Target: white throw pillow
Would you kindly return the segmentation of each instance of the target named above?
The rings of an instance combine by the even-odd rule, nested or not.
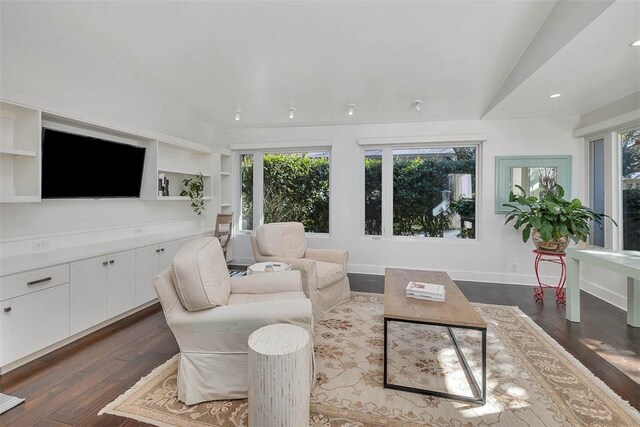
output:
[[[231,291],[231,282],[228,270],[219,240],[215,236],[196,239],[184,245],[175,255],[171,271],[175,289],[184,308],[189,311],[196,311],[226,305]]]

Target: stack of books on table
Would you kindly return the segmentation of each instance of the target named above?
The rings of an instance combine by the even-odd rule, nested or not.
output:
[[[443,302],[445,301],[445,289],[443,285],[434,284],[421,282],[410,281],[406,288],[406,296],[408,297],[430,301]]]

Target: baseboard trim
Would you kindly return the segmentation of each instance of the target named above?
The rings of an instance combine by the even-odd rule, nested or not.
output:
[[[619,308],[623,310],[623,311],[627,311],[627,299],[626,295],[622,295],[614,292],[600,285],[590,281],[581,278],[581,290],[582,290]]]
[[[447,272],[453,280],[470,281],[485,283],[512,284],[526,286],[537,286],[537,280],[535,275],[530,275],[511,273],[502,273],[475,271],[451,270],[446,269]],[[626,295],[621,295],[610,290],[602,286],[583,279],[581,285],[581,289],[596,297],[621,309],[626,311],[627,303]],[[349,273],[384,275],[384,270],[386,267],[395,268],[415,268],[417,267],[397,266],[381,266],[362,264],[349,264],[348,269]],[[253,258],[234,258],[231,264],[245,266],[249,266],[255,262]],[[559,278],[552,276],[542,276],[541,279],[546,283],[555,283]]]

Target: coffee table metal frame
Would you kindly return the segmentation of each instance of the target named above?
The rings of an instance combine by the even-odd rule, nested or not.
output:
[[[456,326],[435,322],[400,319],[384,316],[384,345],[383,368],[383,384],[384,388],[394,389],[445,398],[474,403],[486,404],[486,370],[487,366],[486,347],[486,337],[487,329],[485,328],[455,325]],[[387,381],[388,325],[389,322],[409,323],[443,327],[447,328],[449,334],[452,340],[457,354],[467,377],[471,379],[474,396],[468,396],[455,394],[434,390],[417,388],[390,383]],[[482,387],[480,387],[462,351],[452,328],[467,329],[480,331],[482,335]]]

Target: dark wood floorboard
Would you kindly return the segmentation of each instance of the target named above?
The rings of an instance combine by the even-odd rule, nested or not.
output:
[[[135,421],[109,415],[97,416],[98,411],[129,388],[144,376],[178,352],[177,344],[166,324],[158,304],[146,309],[0,377],[0,391],[25,398],[26,402],[0,416],[0,426],[27,426],[50,427],[79,426],[131,426],[144,424]],[[470,301],[493,304],[518,306],[552,337],[634,407],[640,410],[640,385],[622,372],[625,369],[636,375],[640,372],[640,328],[627,327],[625,312],[585,293],[581,294],[582,322],[577,324],[566,321],[564,308],[556,306],[552,292],[548,292],[543,305],[535,304],[532,287],[458,281],[458,285]],[[382,293],[383,289],[383,277],[378,275],[350,274],[351,290]],[[626,363],[620,363],[621,358],[625,358]]]

